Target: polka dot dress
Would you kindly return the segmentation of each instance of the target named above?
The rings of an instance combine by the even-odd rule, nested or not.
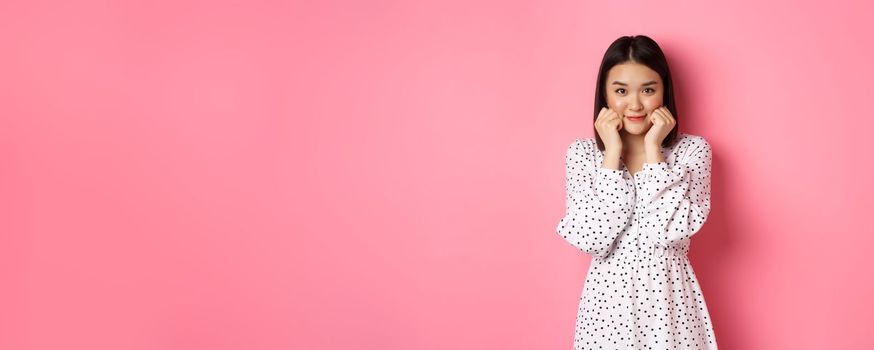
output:
[[[580,250],[592,256],[592,261],[585,280],[577,314],[574,349],[718,349],[703,295],[687,256],[691,237],[701,229],[710,211],[710,177],[712,155],[710,146],[703,137],[680,132],[672,145],[661,148],[665,161],[658,163],[644,163],[643,169],[632,175],[626,168],[615,170],[601,167],[604,155],[597,147],[595,138],[576,140],[568,147],[566,157],[566,212],[557,225],[557,234]]]

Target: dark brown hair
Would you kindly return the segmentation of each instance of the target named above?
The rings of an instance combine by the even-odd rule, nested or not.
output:
[[[644,35],[637,35],[633,36],[624,36],[617,39],[609,46],[603,57],[598,75],[595,97],[593,125],[595,139],[598,147],[602,152],[606,149],[594,126],[594,122],[597,118],[601,109],[607,107],[605,83],[609,70],[616,65],[626,63],[635,63],[642,64],[657,72],[660,76],[664,85],[663,96],[663,104],[672,113],[677,123],[662,142],[662,146],[666,147],[672,144],[677,136],[680,122],[674,99],[673,85],[666,57],[656,42],[652,39]]]

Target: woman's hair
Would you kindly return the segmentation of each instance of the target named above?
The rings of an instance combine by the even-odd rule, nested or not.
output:
[[[598,75],[595,98],[593,125],[595,138],[598,148],[603,151],[605,147],[594,125],[602,108],[607,107],[605,83],[609,71],[613,66],[624,63],[636,63],[644,65],[657,72],[661,77],[663,84],[663,104],[672,113],[677,123],[661,143],[665,148],[676,140],[679,127],[679,119],[675,103],[671,76],[666,58],[657,43],[652,39],[644,35],[624,36],[617,39],[609,46],[603,57]]]

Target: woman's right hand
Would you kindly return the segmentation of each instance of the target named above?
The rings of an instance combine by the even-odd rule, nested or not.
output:
[[[619,132],[623,126],[623,120],[621,116],[610,108],[602,107],[595,122],[595,128],[604,145],[606,150],[613,150],[620,151],[622,146],[622,141]]]

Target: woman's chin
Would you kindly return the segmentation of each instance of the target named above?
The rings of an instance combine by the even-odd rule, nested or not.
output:
[[[623,128],[622,131],[627,134],[634,135],[642,135],[646,134],[647,130],[646,129],[636,128]]]

